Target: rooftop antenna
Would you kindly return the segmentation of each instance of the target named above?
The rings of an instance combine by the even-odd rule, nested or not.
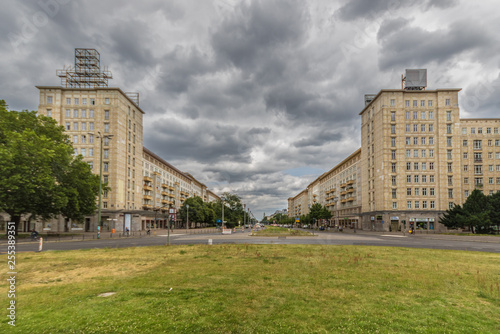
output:
[[[75,66],[64,67],[60,70],[56,71],[57,76],[61,77],[61,85],[70,88],[85,88],[108,87],[108,80],[112,78],[112,74],[105,66],[101,71],[100,62],[100,54],[96,49],[80,48],[75,48]]]

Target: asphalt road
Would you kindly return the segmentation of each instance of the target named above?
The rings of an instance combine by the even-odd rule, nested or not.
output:
[[[190,244],[207,244],[210,238],[213,244],[304,244],[327,245],[355,245],[401,247],[416,248],[461,250],[500,253],[500,238],[494,237],[455,236],[434,234],[430,235],[403,235],[399,233],[383,233],[360,231],[356,233],[323,232],[311,237],[288,237],[284,238],[272,237],[251,237],[248,232],[239,232],[229,235],[223,235],[219,233],[203,234],[182,234],[176,233],[171,235],[170,240],[171,245]],[[114,248],[167,245],[167,235],[150,236],[92,240],[85,240],[49,241],[44,243],[42,251],[59,250],[69,250],[99,248]],[[38,251],[38,242],[24,241],[16,244],[16,252]],[[0,252],[5,253],[8,245],[3,241],[0,247]]]

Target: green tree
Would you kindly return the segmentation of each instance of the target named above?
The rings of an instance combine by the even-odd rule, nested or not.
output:
[[[496,226],[497,230],[498,231],[499,231],[500,223],[500,191],[497,191],[497,192],[490,196],[489,195],[490,209],[491,207],[490,216],[490,220],[492,224]]]
[[[491,208],[489,199],[479,189],[474,189],[463,205],[463,209],[465,213],[466,219],[466,225],[470,228],[473,233],[476,232],[476,229],[481,230],[489,230],[491,225],[490,214]]]
[[[182,222],[186,223],[188,217],[187,213],[188,209],[187,210],[187,205],[189,205],[189,222],[194,223],[205,223],[205,210],[203,201],[200,196],[196,196],[192,197],[186,199],[182,205],[180,209],[180,215]]]
[[[9,214],[15,223],[17,235],[22,214],[31,219],[40,218],[47,219],[63,213],[75,218],[87,213],[92,212],[95,208],[95,200],[98,193],[95,189],[95,183],[99,180],[92,176],[89,168],[85,171],[73,155],[73,148],[68,138],[64,133],[64,129],[51,118],[37,115],[35,111],[27,112],[8,111],[4,100],[0,100],[0,176],[0,210]],[[90,190],[80,192],[79,178],[88,181],[91,186]]]

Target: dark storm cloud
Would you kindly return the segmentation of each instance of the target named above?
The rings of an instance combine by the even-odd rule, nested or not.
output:
[[[212,44],[215,51],[220,57],[229,61],[237,67],[244,68],[259,66],[258,60],[271,54],[273,50],[288,46],[293,43],[297,43],[303,35],[304,29],[303,25],[305,12],[301,2],[280,0],[268,1],[257,0],[249,3],[242,2],[236,9],[235,15],[226,19],[212,37]]]
[[[362,18],[369,19],[374,19],[385,12],[393,12],[401,8],[404,8],[417,6],[421,6],[425,9],[429,9],[432,7],[436,7],[442,9],[452,7],[457,5],[458,1],[452,0],[430,0],[417,2],[400,0],[348,0],[344,6],[337,10],[336,14],[342,21],[349,21]]]
[[[316,146],[320,146],[328,144],[331,142],[335,142],[342,139],[342,134],[338,133],[334,133],[326,131],[320,131],[314,134],[310,137],[302,139],[293,143],[294,146],[299,148],[301,147]]]
[[[497,42],[490,35],[488,31],[475,22],[455,22],[446,30],[428,31],[420,27],[416,27],[406,26],[401,29],[395,30],[391,33],[387,31],[386,26],[394,24],[395,20],[381,27],[386,33],[381,35],[381,55],[379,59],[379,65],[382,70],[388,70],[396,67],[415,66],[419,68],[431,62],[442,63],[467,51],[474,51],[482,48],[489,49],[492,42]],[[403,22],[399,20],[399,25]],[[481,57],[480,53],[476,54]]]

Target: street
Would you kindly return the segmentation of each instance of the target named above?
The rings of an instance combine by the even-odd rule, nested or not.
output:
[[[324,245],[347,245],[380,246],[436,249],[462,250],[500,253],[500,238],[492,236],[463,236],[432,234],[403,235],[402,233],[386,233],[365,231],[351,232],[321,232],[314,236],[298,237],[270,237],[250,236],[249,232],[237,232],[226,236],[220,233],[188,234],[176,231],[170,235],[170,245],[195,244],[208,244],[210,238],[213,245],[222,244],[301,244]],[[157,235],[143,236],[137,237],[84,240],[56,240],[44,242],[42,251],[59,250],[70,250],[100,248],[116,248],[167,245],[167,238],[166,231],[162,231]],[[38,251],[38,242],[22,240],[16,244],[16,252]],[[1,244],[1,253],[5,253],[8,247],[4,239]]]

